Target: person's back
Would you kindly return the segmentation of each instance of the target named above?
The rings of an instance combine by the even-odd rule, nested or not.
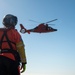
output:
[[[4,34],[5,32],[10,42],[10,44],[12,44],[14,50],[16,50],[16,48],[15,44],[21,40],[17,40],[21,37],[20,36],[16,29],[12,28],[8,29],[4,28],[5,29],[1,29],[0,32],[0,40],[3,41],[2,44],[2,49],[6,49],[6,48],[10,49],[9,45],[6,38],[5,39],[5,35],[3,39],[2,37]],[[1,40],[2,39],[4,40]]]
[[[16,31],[15,26],[17,23],[17,17],[9,14],[8,16],[7,14],[3,20],[4,27],[5,26],[7,27],[5,28],[0,28],[0,75],[5,75],[3,74],[9,75],[7,74],[11,75],[15,74],[13,75],[20,75],[20,73],[18,69],[19,63],[20,62],[24,63],[23,64],[22,66],[23,70],[26,63],[26,58],[24,49],[24,45],[21,37],[17,30]],[[5,69],[4,67],[5,64]],[[9,69],[8,67],[9,65]],[[12,71],[13,69],[13,73]]]
[[[9,49],[16,50],[17,50],[16,43],[20,42],[20,38],[21,38],[20,34],[18,33],[16,29],[12,28],[7,29],[5,28],[1,29],[0,30],[0,38],[1,44],[0,49],[3,50],[7,50],[5,49],[11,50]],[[0,55],[5,56],[14,60],[15,59],[12,53],[1,53]]]

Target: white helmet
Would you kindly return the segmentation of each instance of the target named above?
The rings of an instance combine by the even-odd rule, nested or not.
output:
[[[18,21],[16,16],[9,14],[7,14],[3,19],[3,24],[4,26],[9,28],[10,27],[15,27],[17,23],[17,21]]]

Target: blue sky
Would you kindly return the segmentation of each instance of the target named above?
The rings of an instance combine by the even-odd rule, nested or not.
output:
[[[75,41],[75,24],[75,0],[0,0],[0,27],[2,27],[2,20],[4,15],[8,14],[12,14],[17,16],[18,18],[18,23],[16,27],[18,30],[19,32],[20,28],[19,24],[22,23],[27,29],[36,27],[39,23],[37,23],[29,21],[29,19],[31,19],[41,23],[42,22],[46,22],[56,18],[59,19],[56,21],[52,23],[56,25],[51,27],[59,29],[58,30],[57,32],[42,34],[31,33],[30,35],[26,33],[27,34],[21,34],[25,44],[27,59],[28,62],[26,72],[25,72],[21,75],[26,75],[24,74],[31,75],[75,75]]]

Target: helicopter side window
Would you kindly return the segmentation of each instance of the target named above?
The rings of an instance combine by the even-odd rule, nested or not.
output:
[[[53,28],[49,27],[48,26],[47,30],[51,30]]]

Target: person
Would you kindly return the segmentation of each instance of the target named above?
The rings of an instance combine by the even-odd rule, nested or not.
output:
[[[2,24],[3,22],[4,28],[0,28],[0,75],[19,75],[25,71],[27,62],[26,57],[25,49],[25,45],[24,44],[21,36],[17,30],[15,29],[15,25],[16,26],[18,21],[17,17],[11,14],[6,14],[8,15],[4,16],[3,20]],[[21,67],[20,65],[21,62]]]

